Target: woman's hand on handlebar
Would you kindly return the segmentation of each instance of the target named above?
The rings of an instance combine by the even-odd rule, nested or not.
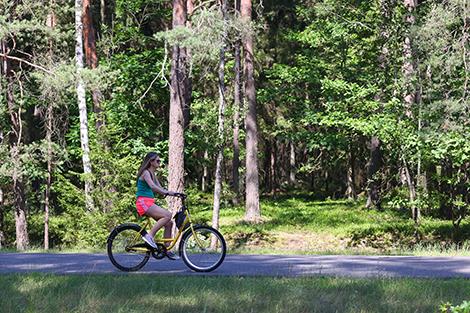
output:
[[[185,199],[187,196],[185,194],[171,191],[168,191],[167,196],[171,196],[176,197],[183,199]]]

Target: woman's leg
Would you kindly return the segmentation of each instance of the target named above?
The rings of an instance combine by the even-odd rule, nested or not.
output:
[[[172,216],[170,212],[154,204],[147,210],[145,214],[155,219],[157,222],[152,228],[149,233],[153,238],[158,231],[160,229],[164,226],[165,227],[164,234],[164,238],[171,238],[172,222],[171,216]]]

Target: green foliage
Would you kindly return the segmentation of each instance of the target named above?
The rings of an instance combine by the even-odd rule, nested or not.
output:
[[[445,303],[441,305],[439,309],[441,313],[469,313],[470,311],[470,301],[463,301],[463,303],[457,306],[453,306],[449,303]]]

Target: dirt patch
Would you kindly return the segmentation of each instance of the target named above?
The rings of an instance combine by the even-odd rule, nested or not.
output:
[[[304,251],[316,252],[329,251],[337,251],[345,249],[347,246],[348,240],[329,234],[321,233],[313,233],[304,231],[302,232],[277,232],[273,234],[274,242],[272,248],[281,250]]]

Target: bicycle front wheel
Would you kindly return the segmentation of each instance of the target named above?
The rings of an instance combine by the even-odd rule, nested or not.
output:
[[[195,226],[192,231],[190,227],[185,233],[180,243],[180,253],[185,264],[194,271],[201,272],[209,272],[214,270],[222,264],[226,254],[226,244],[222,235],[214,228],[206,226]]]
[[[107,241],[107,248],[108,256],[112,264],[119,269],[126,272],[139,270],[149,261],[150,253],[145,244],[141,239],[140,232],[141,229],[139,225],[135,224],[123,224],[116,227],[110,234]]]

